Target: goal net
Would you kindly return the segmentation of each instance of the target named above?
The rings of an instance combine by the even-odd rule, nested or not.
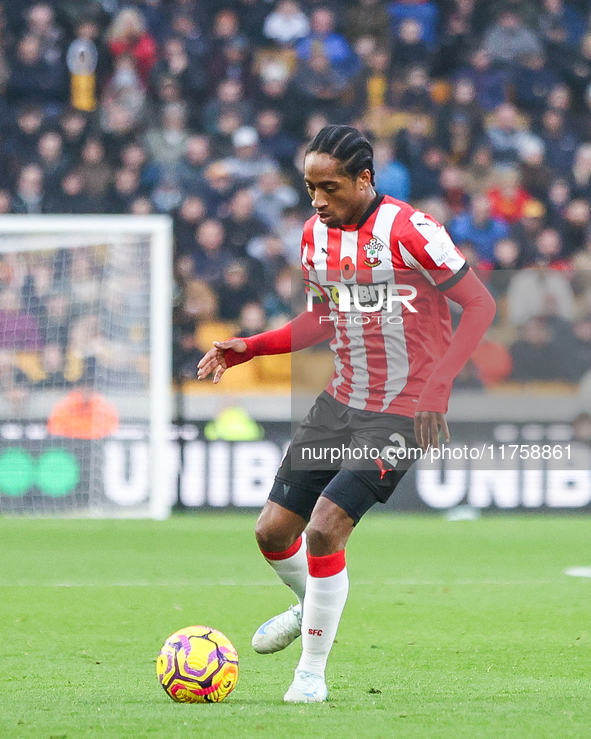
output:
[[[167,448],[171,419],[170,391],[171,375],[172,235],[170,218],[163,216],[1,216],[0,221],[0,513],[24,513],[44,515],[135,516],[167,517],[170,507],[169,455]]]

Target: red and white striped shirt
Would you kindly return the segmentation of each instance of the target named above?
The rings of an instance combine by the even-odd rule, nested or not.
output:
[[[335,323],[335,336],[330,345],[335,355],[335,372],[326,389],[337,401],[357,409],[414,417],[419,396],[434,367],[446,351],[451,341],[451,319],[444,290],[457,282],[467,271],[466,261],[443,227],[431,217],[388,195],[376,199],[359,225],[328,228],[315,215],[305,223],[302,242],[302,265],[306,279],[323,287],[328,295],[332,319]],[[404,302],[394,301],[387,312],[385,301],[381,311],[362,313],[351,304],[351,312],[338,311],[334,282],[349,286],[358,285],[358,298],[362,304],[362,295],[375,297],[378,288],[364,290],[362,286],[383,285],[415,287],[418,293],[412,301],[413,313]],[[400,295],[410,294],[401,287]]]

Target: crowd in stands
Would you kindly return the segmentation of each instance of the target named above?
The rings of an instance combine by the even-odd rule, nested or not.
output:
[[[28,250],[8,253],[0,257],[0,279],[3,285],[0,295],[0,395],[8,400],[14,408],[19,408],[34,390],[58,390],[86,386],[98,389],[118,388],[122,392],[147,388],[149,384],[149,334],[150,326],[148,246],[142,236],[102,243],[107,239],[88,235],[85,243],[74,242],[71,248],[60,248],[58,235],[48,249],[46,233],[28,237]]]
[[[458,382],[477,386],[505,380],[562,380],[576,383],[591,367],[591,15],[586,0],[113,0],[5,0],[0,3],[0,213],[168,213],[174,218],[176,298],[174,333],[175,376],[191,379],[204,348],[202,327],[224,321],[231,335],[248,335],[283,323],[290,315],[291,273],[298,265],[302,224],[312,211],[302,178],[303,149],[311,137],[329,122],[357,125],[374,143],[377,191],[411,202],[439,219],[499,300],[499,315],[483,349]],[[82,62],[93,68],[79,79]]]

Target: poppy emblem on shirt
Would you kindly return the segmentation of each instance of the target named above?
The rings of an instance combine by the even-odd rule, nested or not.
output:
[[[379,258],[379,252],[383,249],[383,245],[374,237],[363,247],[366,253],[366,258],[364,261],[365,266],[373,268],[381,264],[381,260]]]

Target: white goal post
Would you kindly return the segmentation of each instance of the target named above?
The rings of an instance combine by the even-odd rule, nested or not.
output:
[[[171,508],[170,457],[172,333],[172,219],[163,215],[133,216],[94,215],[32,216],[0,215],[0,512],[110,516],[150,516],[155,519],[166,519]],[[108,446],[113,439],[140,438],[143,428],[145,471],[133,495],[119,496],[116,490],[105,497],[102,477],[107,474],[113,489],[113,476],[94,460],[108,452],[122,458],[121,469],[125,469],[125,455]],[[93,393],[116,418],[111,427],[63,431],[56,420],[57,431],[51,429],[50,415],[60,409],[68,426],[67,412],[58,403],[78,391],[86,404]],[[124,471],[119,476],[123,487],[130,486]],[[71,464],[60,467],[60,454]]]

